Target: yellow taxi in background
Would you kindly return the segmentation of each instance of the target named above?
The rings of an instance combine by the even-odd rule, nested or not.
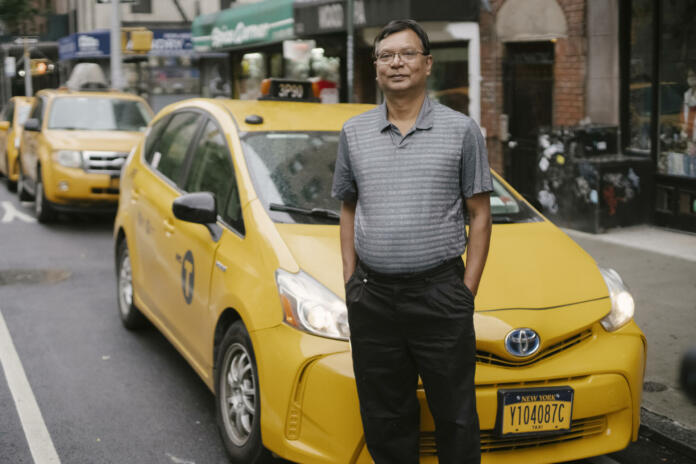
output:
[[[118,199],[120,169],[128,154],[141,138],[152,116],[152,112],[145,100],[135,95],[113,91],[75,91],[64,88],[56,90],[42,90],[36,93],[36,102],[24,126],[24,132],[20,152],[18,194],[21,200],[34,199],[37,219],[41,222],[48,222],[54,219],[57,212],[92,211],[115,211]]]
[[[147,318],[164,334],[214,393],[220,434],[233,463],[262,463],[272,453],[297,463],[372,463],[364,441],[352,366],[339,241],[338,202],[329,196],[341,124],[371,106],[278,101],[193,100],[171,104],[157,115],[124,166],[114,236],[118,306],[124,327],[135,330]],[[647,340],[633,320],[633,299],[617,273],[601,268],[569,238],[530,206],[496,174],[491,201],[494,222],[491,249],[478,297],[475,318],[477,337],[477,399],[484,463],[544,463],[578,459],[620,450],[637,438]],[[421,388],[421,463],[437,463],[433,423]],[[287,100],[311,93],[303,82],[271,82],[272,94]]]
[[[34,97],[24,97],[18,96],[10,99],[3,112],[0,116],[0,173],[4,175],[7,179],[7,186],[10,191],[15,191],[18,178],[18,167],[17,162],[24,124],[30,112],[34,101]]]

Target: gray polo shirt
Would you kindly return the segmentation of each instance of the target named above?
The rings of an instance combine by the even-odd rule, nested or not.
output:
[[[387,110],[384,104],[350,119],[344,125],[341,133],[333,181],[332,196],[346,202],[357,202],[355,221],[355,245],[357,256],[370,268],[383,273],[415,272],[427,269],[464,253],[467,241],[464,217],[464,200],[478,193],[492,191],[492,184],[484,139],[478,126],[472,118],[426,98],[414,126],[405,136],[387,118]]]

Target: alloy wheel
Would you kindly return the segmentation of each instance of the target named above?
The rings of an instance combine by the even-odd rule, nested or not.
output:
[[[119,294],[119,308],[123,316],[128,317],[131,306],[132,308],[133,296],[132,276],[131,269],[131,264],[128,252],[126,249],[122,256],[119,274],[118,288]]]
[[[39,178],[36,183],[35,196],[35,212],[37,217],[42,215],[43,207],[43,187],[42,182]]]
[[[248,441],[253,429],[257,404],[254,371],[251,358],[246,348],[239,343],[235,343],[227,350],[223,364],[225,370],[220,378],[220,397],[224,426],[230,440],[237,446],[242,446]]]

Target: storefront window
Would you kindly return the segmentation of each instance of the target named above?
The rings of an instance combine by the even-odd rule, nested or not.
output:
[[[288,79],[305,80],[315,81],[319,84],[320,100],[325,103],[338,103],[339,99],[340,67],[340,58],[332,55],[323,48],[317,46],[315,40],[289,40],[283,42],[283,53],[273,52],[257,52],[243,54],[237,68],[235,84],[236,88],[235,94],[241,99],[258,99],[261,95],[261,82],[265,79],[271,77],[280,77]]]
[[[430,49],[433,57],[433,64],[430,78],[428,80],[428,91],[430,98],[465,114],[469,114],[469,105],[468,56],[468,46],[461,46]]]
[[[669,0],[664,2],[661,40],[660,95],[658,172],[663,174],[696,178],[696,4],[690,0]]]
[[[629,139],[628,148],[634,154],[650,155],[651,146],[651,122],[653,90],[652,86],[653,76],[653,21],[654,9],[652,0],[634,0],[631,4],[630,54],[629,77]]]
[[[200,73],[197,65],[190,56],[149,56],[148,61],[148,79],[150,92],[149,99],[152,107],[156,111],[171,103],[188,98],[200,96]]]
[[[232,98],[232,92],[230,82],[229,61],[226,56],[225,58],[206,58],[201,60],[201,96],[208,98]]]
[[[261,82],[269,76],[267,72],[266,61],[266,53],[253,52],[255,53],[247,53],[242,56],[239,73],[239,77],[236,81],[237,85],[237,94],[239,99],[246,100],[258,99],[261,95]]]

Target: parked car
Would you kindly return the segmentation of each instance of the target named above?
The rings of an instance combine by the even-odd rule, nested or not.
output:
[[[34,97],[12,97],[9,101],[0,117],[0,173],[6,177],[9,191],[15,191],[18,178],[18,158],[24,124],[31,110],[34,101]]]
[[[129,152],[141,138],[153,114],[145,100],[134,95],[113,91],[75,91],[67,89],[41,90],[36,95],[36,102],[26,123],[20,150],[18,193],[22,200],[35,200],[35,212],[39,222],[51,222],[58,212],[95,211],[115,211],[118,199],[120,169]]]

